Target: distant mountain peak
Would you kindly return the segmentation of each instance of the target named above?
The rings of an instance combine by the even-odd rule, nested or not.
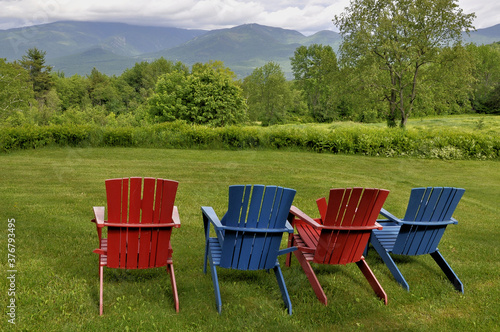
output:
[[[77,73],[81,75],[89,74],[93,67],[108,75],[120,75],[125,69],[130,68],[137,62],[153,60],[162,57],[175,62],[180,61],[187,65],[214,60],[222,61],[241,78],[249,75],[255,68],[260,67],[271,61],[279,64],[287,76],[291,77],[290,59],[298,46],[316,44],[330,45],[336,52],[341,42],[341,35],[333,31],[320,31],[308,37],[297,31],[253,23],[249,23],[229,28],[209,31],[182,29],[167,27],[133,25],[124,23],[72,21],[61,21],[30,27],[5,30],[0,30],[0,58],[5,58],[9,61],[21,59],[28,49],[35,47],[46,52],[47,64],[69,76]],[[489,28],[481,29],[471,33],[470,37],[464,37],[465,41],[484,44],[500,41],[500,24]]]

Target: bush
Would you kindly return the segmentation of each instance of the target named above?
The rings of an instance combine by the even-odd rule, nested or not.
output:
[[[105,130],[103,136],[103,144],[107,146],[121,146],[123,147],[134,146],[133,129],[125,127],[123,128],[110,128]]]
[[[140,127],[119,127],[115,128],[95,126],[39,126],[4,128],[0,133],[0,149],[5,152],[17,149],[34,149],[48,145],[65,146],[91,146],[96,147],[105,146],[173,148],[236,149],[252,149],[256,148],[273,149],[291,149],[330,153],[357,154],[372,156],[399,157],[406,156],[422,158],[457,159],[473,159],[477,160],[496,159],[500,158],[500,137],[494,134],[461,132],[456,130],[433,130],[427,131],[405,130],[398,128],[368,128],[356,126],[326,130],[317,130],[311,126],[293,127],[288,126],[250,127],[231,126],[218,128],[188,124],[182,120],[173,122]]]
[[[68,146],[77,146],[89,140],[90,127],[68,125],[70,126],[53,126],[47,128],[50,133],[54,141],[57,145]]]

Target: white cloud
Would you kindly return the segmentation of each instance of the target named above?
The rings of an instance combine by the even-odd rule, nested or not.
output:
[[[52,22],[60,20],[86,20],[116,22],[136,24],[169,26],[182,28],[211,29],[225,28],[247,23],[254,23],[297,30],[306,33],[311,33],[322,30],[338,30],[333,26],[332,18],[342,12],[349,5],[350,0],[237,0],[204,0],[200,1],[188,0],[167,1],[163,0],[149,0],[142,1],[130,0],[0,0],[0,29],[4,29]],[[487,0],[459,0],[459,4],[465,13],[476,12],[477,18],[475,22],[477,28],[487,27],[500,23],[500,5],[497,1]]]
[[[469,14],[473,12],[477,15],[474,24],[476,28],[484,28],[499,24],[500,24],[500,2],[496,1],[468,0],[459,0],[459,4],[465,14]]]

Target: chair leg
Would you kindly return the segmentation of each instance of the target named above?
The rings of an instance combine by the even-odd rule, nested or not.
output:
[[[209,245],[208,238],[206,241],[205,249],[204,258],[203,273],[206,274],[207,272],[208,255],[208,251]]]
[[[367,244],[364,250],[363,255],[365,258],[368,256],[369,244],[371,242],[367,242]]]
[[[327,305],[327,298],[314,272],[310,264],[304,256],[300,250],[295,250],[294,253],[298,260],[311,285],[319,301],[326,305]]]
[[[290,252],[286,254],[285,261],[285,265],[286,267],[290,267],[291,265],[291,255],[292,253]]]
[[[395,263],[390,255],[385,248],[381,245],[379,241],[376,237],[372,236],[371,240],[370,240],[372,245],[384,262],[389,269],[393,276],[400,285],[408,291],[409,291],[409,286],[405,279],[397,267]]]
[[[461,292],[464,293],[464,289],[462,283],[458,277],[451,268],[446,261],[439,251],[440,250],[436,250],[436,251],[430,254],[431,256],[436,262],[454,286],[456,290]]]
[[[213,260],[210,252],[208,254],[210,257],[210,268],[214,290],[216,305],[217,310],[220,315],[221,313],[221,299],[220,290],[219,286],[217,273],[215,263],[214,265]]]
[[[175,275],[174,270],[173,263],[171,263],[167,265],[167,271],[170,275],[172,290],[173,295],[174,299],[175,309],[178,314],[179,310],[179,300],[177,288],[176,283]]]
[[[99,274],[100,286],[99,305],[99,313],[102,317],[103,313],[103,267],[101,264],[99,267]]]
[[[358,267],[361,271],[379,298],[383,300],[385,305],[387,305],[387,295],[383,289],[370,268],[364,258],[363,256],[362,259],[356,263]]]
[[[292,315],[292,306],[291,302],[286,286],[282,273],[281,269],[278,263],[277,264],[273,269],[281,291],[282,297],[286,307],[287,307],[289,315]]]
[[[294,234],[289,234],[288,239],[288,248],[293,247],[294,245]],[[290,252],[286,254],[285,265],[288,267],[290,267],[291,263],[291,252]]]

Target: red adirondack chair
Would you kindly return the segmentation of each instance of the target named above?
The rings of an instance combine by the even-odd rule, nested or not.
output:
[[[373,229],[383,229],[376,221],[378,215],[390,191],[377,189],[350,188],[346,189],[331,189],[328,204],[324,198],[317,199],[317,203],[321,218],[313,219],[294,206],[291,207],[288,220],[298,232],[289,236],[288,247],[296,246],[299,248],[294,253],[298,260],[318,298],[323,304],[327,305],[327,298],[312,268],[310,263],[327,264],[341,264],[356,263],[379,298],[387,305],[387,295],[364,259],[363,254]],[[285,265],[290,266],[292,256],[288,253]]]
[[[95,217],[92,221],[96,223],[99,242],[99,248],[92,251],[99,254],[100,303],[99,308],[101,316],[103,312],[103,267],[126,269],[145,269],[166,266],[167,271],[170,275],[176,312],[179,312],[179,303],[172,258],[172,249],[170,241],[172,227],[180,228],[180,221],[177,208],[174,204],[178,182],[164,179],[144,178],[133,177],[133,178],[114,179],[106,180],[107,208],[108,220],[104,221],[105,207],[94,207],[94,213]],[[103,227],[107,227],[107,238],[103,238],[102,231]]]

